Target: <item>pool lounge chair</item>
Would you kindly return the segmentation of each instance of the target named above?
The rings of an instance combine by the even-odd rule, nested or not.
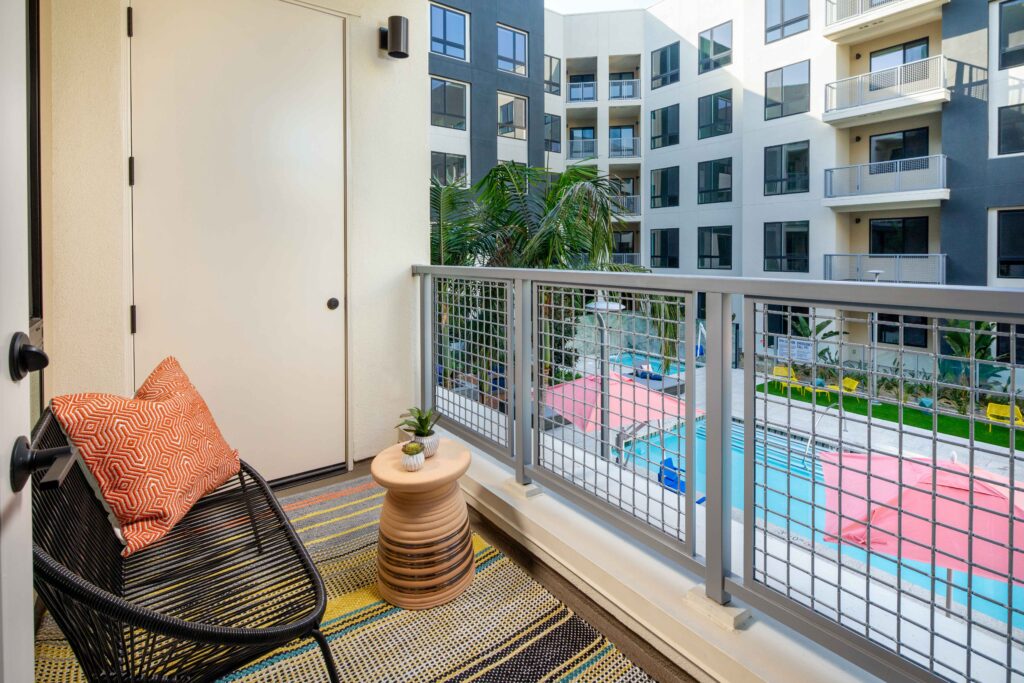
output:
[[[986,418],[990,421],[1004,424],[1010,427],[1010,404],[1002,404],[991,402],[986,406]],[[1012,404],[1015,426],[1024,427],[1024,415],[1018,405]],[[988,426],[990,433],[992,429],[991,422]]]
[[[802,393],[808,388],[801,384],[795,372],[789,366],[774,366],[772,373],[772,378],[771,382],[779,384],[788,388],[798,388]]]
[[[856,392],[860,383],[859,381],[850,377],[844,377],[841,384],[828,384],[824,390],[828,392],[834,392],[841,395],[844,394],[852,394],[859,402],[861,398]],[[815,391],[821,391],[820,389]]]

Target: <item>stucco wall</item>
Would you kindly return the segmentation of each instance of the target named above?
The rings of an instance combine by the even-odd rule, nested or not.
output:
[[[393,426],[400,411],[416,401],[418,384],[418,288],[409,271],[412,263],[429,261],[427,188],[422,171],[429,163],[426,140],[427,104],[427,4],[418,0],[307,0],[303,3],[348,13],[350,142],[347,237],[348,285],[348,454],[357,459],[369,457],[397,438]],[[46,344],[53,362],[47,376],[47,395],[87,390],[130,394],[133,385],[129,323],[131,251],[127,179],[127,46],[124,0],[51,0],[51,29],[44,47],[52,61],[52,75],[47,86],[53,101],[43,128],[52,130],[52,193],[44,200],[52,206],[52,219],[43,227],[49,266],[45,275]],[[377,29],[396,13],[410,20],[410,59],[392,60],[382,56],[377,47]]]

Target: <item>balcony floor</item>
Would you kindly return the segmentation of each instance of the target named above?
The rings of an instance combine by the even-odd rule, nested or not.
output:
[[[482,673],[482,680],[531,681],[548,676],[607,681],[646,681],[653,680],[608,639],[478,533],[482,530],[529,567],[532,557],[517,551],[499,531],[478,521],[475,525],[476,577],[468,591],[450,604],[420,612],[401,610],[383,601],[376,591],[376,547],[379,509],[385,492],[365,475],[365,467],[328,485],[290,491],[280,499],[323,576],[329,598],[323,626],[338,665],[341,680],[446,680]],[[256,661],[229,678],[235,681],[327,681],[318,650],[310,642],[294,641],[268,658]],[[84,681],[72,652],[52,620],[46,616],[37,636],[36,681]],[[580,610],[607,631],[615,631],[628,642],[630,653],[665,680],[692,680],[668,661],[632,642],[635,637],[596,606]],[[554,591],[564,596],[567,587]]]

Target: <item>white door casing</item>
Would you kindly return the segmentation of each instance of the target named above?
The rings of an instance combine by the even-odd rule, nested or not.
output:
[[[0,683],[19,683],[33,680],[33,639],[31,517],[30,486],[15,494],[10,485],[10,455],[15,438],[28,434],[30,417],[29,379],[12,382],[8,366],[8,349],[14,332],[27,331],[29,319],[27,142],[26,4],[23,0],[0,0]]]
[[[175,355],[207,401],[228,442],[266,478],[276,478],[345,462],[345,331],[344,18],[280,0],[133,0],[133,35],[131,39],[132,151],[135,161],[133,196],[133,262],[137,331],[134,337],[136,387],[164,356]],[[341,302],[335,311],[327,307],[331,297]]]

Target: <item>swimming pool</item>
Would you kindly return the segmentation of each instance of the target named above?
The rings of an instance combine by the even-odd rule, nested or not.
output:
[[[611,362],[631,367],[637,369],[648,363],[654,370],[657,374],[674,375],[680,375],[684,372],[685,364],[678,362],[674,362],[670,363],[668,371],[664,372],[664,358],[645,354],[635,353],[626,353],[610,357]]]
[[[790,537],[799,536],[834,551],[840,546],[825,539],[826,511],[826,489],[823,471],[816,461],[814,448],[807,451],[807,441],[793,439],[789,444],[784,436],[769,433],[766,448],[762,434],[758,434],[755,500],[757,517],[778,528],[784,529]],[[685,425],[681,424],[675,430],[627,442],[622,449],[626,462],[634,461],[656,475],[665,457],[670,457],[698,499],[706,495],[706,424],[701,420],[697,426],[695,447],[696,477],[685,477]],[[870,561],[872,573],[879,569],[896,577],[900,563],[902,580],[928,591],[932,590],[932,570],[930,564],[909,560],[898,561],[890,555],[867,552],[844,543],[841,556],[866,564]],[[1007,620],[1009,583],[975,574],[971,580],[972,609],[1002,622]],[[732,428],[730,493],[735,509],[742,509],[744,493],[744,440],[743,425],[734,423]],[[968,586],[967,573],[952,572],[953,600],[962,605],[967,605],[967,591],[956,586]],[[940,606],[945,600],[947,572],[944,567],[936,567],[935,574],[935,603]],[[1024,586],[1014,586],[1012,604],[1018,606],[1013,615],[1013,626],[1024,629],[1024,614],[1017,612],[1024,603]]]

